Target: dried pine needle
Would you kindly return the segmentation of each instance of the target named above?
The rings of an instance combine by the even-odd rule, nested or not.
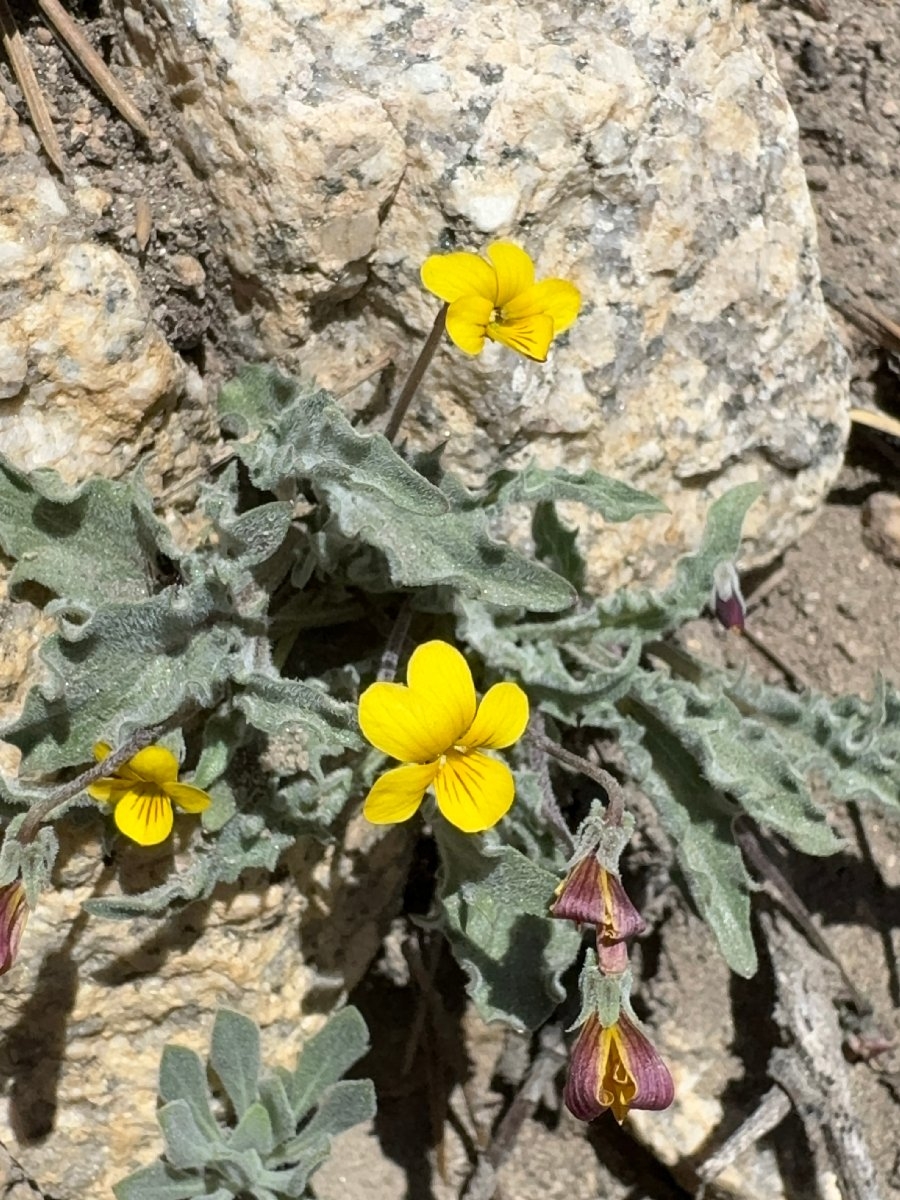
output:
[[[37,135],[49,159],[60,174],[65,174],[63,154],[50,115],[48,106],[36,76],[25,44],[17,27],[12,13],[6,0],[0,0],[0,36],[15,77],[22,93]]]

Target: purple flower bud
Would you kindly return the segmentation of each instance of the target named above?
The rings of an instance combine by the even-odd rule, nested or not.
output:
[[[569,1072],[564,1097],[567,1108],[578,1120],[591,1121],[609,1108],[620,1125],[630,1109],[663,1110],[673,1102],[674,1086],[668,1069],[650,1041],[632,1020],[623,1013],[613,1025],[604,1028],[596,1014],[590,1015],[582,1026],[571,1052]]]
[[[745,627],[746,608],[735,566],[727,561],[718,564],[713,573],[713,591],[711,605],[719,621],[726,629],[742,631]]]
[[[646,925],[627,895],[618,877],[600,864],[592,852],[575,863],[558,889],[550,910],[552,916],[597,926],[598,942],[615,943],[644,932]]]
[[[28,915],[28,908],[23,884],[18,880],[0,888],[0,975],[5,974],[14,964]]]

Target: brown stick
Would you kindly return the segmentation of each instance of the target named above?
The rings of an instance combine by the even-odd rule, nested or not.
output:
[[[446,317],[448,305],[443,304],[435,320],[434,324],[404,386],[395,402],[383,435],[391,442],[394,441],[411,402],[432,359],[446,327]]]
[[[65,166],[62,152],[43,92],[35,74],[27,48],[16,25],[13,15],[6,0],[0,0],[0,36],[14,74],[20,87],[34,127],[42,146],[56,169],[61,175],[65,175]]]
[[[151,131],[141,113],[78,26],[57,0],[37,0],[40,8],[59,36],[67,45],[85,71],[129,125],[141,136],[146,139],[151,138]]]

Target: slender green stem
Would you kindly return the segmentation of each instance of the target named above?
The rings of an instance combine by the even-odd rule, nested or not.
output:
[[[608,799],[606,819],[610,824],[621,825],[624,812],[624,793],[619,783],[610,773],[586,759],[569,751],[550,739],[530,730],[528,736],[531,742],[569,768],[579,772],[596,782],[606,791]]]
[[[33,804],[16,836],[20,844],[27,845],[33,841],[42,823],[59,807],[97,780],[108,776],[142,749],[152,744],[159,733],[159,729],[141,729],[132,734],[121,746],[115,749],[104,759],[85,771],[74,779],[53,790],[43,799]]]
[[[448,305],[444,304],[437,315],[432,329],[400,393],[396,399],[385,430],[384,435],[390,442],[394,441],[411,402],[432,359],[445,330]]]

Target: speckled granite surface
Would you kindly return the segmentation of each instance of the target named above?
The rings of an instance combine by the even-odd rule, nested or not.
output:
[[[239,302],[230,336],[248,354],[273,356],[343,392],[390,352],[402,377],[436,308],[417,280],[424,256],[442,248],[478,248],[494,238],[513,237],[531,250],[542,274],[565,274],[585,293],[585,312],[542,368],[494,346],[472,361],[447,346],[429,377],[408,427],[412,441],[428,445],[449,437],[447,460],[473,479],[494,465],[534,458],[579,470],[591,465],[658,493],[673,515],[608,531],[597,518],[574,514],[590,534],[593,578],[604,586],[665,574],[675,555],[696,541],[709,500],[733,483],[759,477],[767,492],[750,517],[747,562],[771,557],[805,526],[838,468],[847,431],[847,368],[819,294],[814,223],[796,143],[796,127],[751,5],[701,0],[526,4],[503,0],[425,0],[417,4],[293,1],[272,7],[247,0],[140,0],[124,11],[132,47],[147,69],[166,81],[183,129],[183,149],[217,199]],[[358,409],[371,397],[371,382],[346,397]]]

